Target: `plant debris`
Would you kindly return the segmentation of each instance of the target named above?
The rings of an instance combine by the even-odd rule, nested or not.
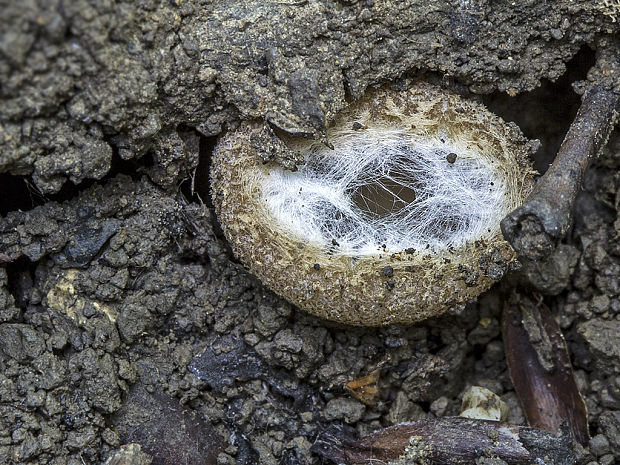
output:
[[[518,426],[503,422],[455,417],[447,417],[440,419],[431,419],[408,423],[386,428],[357,441],[345,438],[332,431],[324,433],[312,448],[315,452],[338,464],[351,465],[368,465],[381,461],[397,460],[407,455],[425,459],[436,465],[461,465],[470,464],[480,457],[496,457],[510,464],[536,464],[540,460],[549,465],[565,465],[572,464],[574,460],[569,441],[565,438],[557,438],[543,431],[532,428]]]
[[[560,329],[549,309],[541,302],[536,302],[527,296],[513,292],[511,299],[504,305],[503,323],[502,327],[507,364],[514,387],[529,424],[534,427],[546,430],[557,435],[567,428],[570,436],[582,444],[587,444],[589,437],[586,406],[577,387],[565,341]]]

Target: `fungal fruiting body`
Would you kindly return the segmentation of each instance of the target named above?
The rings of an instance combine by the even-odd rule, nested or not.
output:
[[[453,305],[469,301],[490,287],[497,272],[514,258],[514,252],[501,236],[499,222],[509,212],[520,205],[532,188],[534,175],[529,160],[530,145],[515,126],[507,124],[480,105],[428,84],[420,84],[406,91],[374,90],[339,114],[327,130],[332,149],[321,142],[283,135],[287,147],[300,153],[305,162],[297,171],[286,170],[274,162],[264,163],[251,139],[264,126],[251,121],[223,136],[216,147],[211,168],[213,201],[221,225],[235,254],[267,286],[301,308],[319,316],[344,323],[367,326],[418,321],[443,313]]]

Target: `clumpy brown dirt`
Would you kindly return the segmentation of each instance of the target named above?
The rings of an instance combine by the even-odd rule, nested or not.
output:
[[[268,291],[231,257],[209,205],[207,170],[214,137],[243,119],[262,117],[279,129],[321,137],[325,123],[351,99],[359,98],[367,86],[383,83],[404,87],[420,76],[479,96],[492,110],[521,126],[527,136],[543,142],[535,163],[543,171],[555,153],[580,101],[571,84],[579,91],[592,84],[617,89],[617,5],[613,2],[533,1],[281,1],[195,2],[146,0],[138,1],[0,1],[0,167],[2,183],[0,238],[0,464],[180,463],[305,465],[322,463],[310,449],[320,432],[333,426],[363,435],[402,421],[459,414],[461,395],[473,384],[490,388],[509,405],[511,423],[525,424],[506,369],[499,325],[501,293],[498,287],[469,305],[418,326],[363,329],[335,325],[306,315]],[[578,463],[610,465],[620,457],[620,138],[617,131],[589,173],[576,207],[575,223],[556,268],[537,277],[551,281],[544,297],[563,329],[588,409],[591,434],[590,446],[576,450]],[[380,369],[376,401],[363,403],[345,389],[345,383]]]

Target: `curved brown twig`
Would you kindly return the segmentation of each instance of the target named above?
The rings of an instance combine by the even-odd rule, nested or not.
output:
[[[500,224],[503,234],[520,256],[530,260],[539,260],[549,255],[554,249],[556,243],[564,237],[571,225],[573,205],[582,183],[584,175],[591,161],[605,144],[613,128],[618,114],[619,96],[613,92],[599,87],[590,87],[583,97],[582,104],[566,136],[552,165],[539,181],[525,203],[506,216]]]

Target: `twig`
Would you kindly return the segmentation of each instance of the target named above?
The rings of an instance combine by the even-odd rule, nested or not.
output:
[[[580,108],[552,165],[539,181],[525,203],[506,216],[501,223],[502,232],[520,256],[532,260],[537,260],[547,257],[553,250],[556,243],[564,237],[571,225],[573,205],[582,183],[585,172],[593,158],[605,144],[614,126],[618,112],[619,96],[611,91],[595,86],[586,91]]]

